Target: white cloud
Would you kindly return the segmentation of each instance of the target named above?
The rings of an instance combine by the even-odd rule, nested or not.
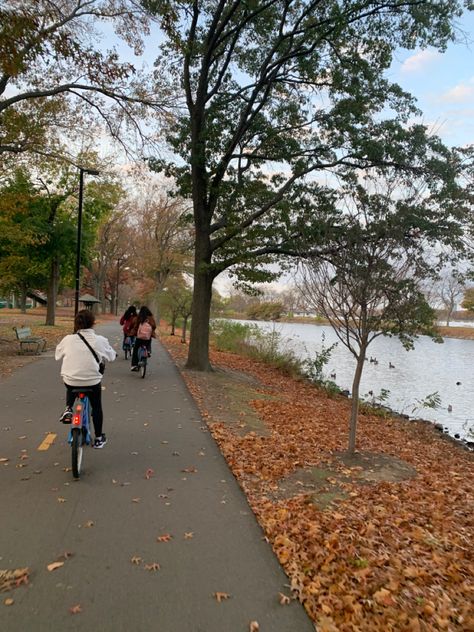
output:
[[[468,82],[462,82],[458,84],[446,92],[442,96],[442,101],[452,103],[461,103],[472,100],[474,99],[474,79],[472,79]]]
[[[427,65],[439,57],[440,53],[436,51],[432,50],[422,50],[407,58],[403,63],[401,67],[401,72],[405,73],[418,72],[422,71]]]

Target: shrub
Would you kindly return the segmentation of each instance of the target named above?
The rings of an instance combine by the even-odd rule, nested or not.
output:
[[[211,335],[213,343],[218,350],[231,352],[250,357],[280,369],[292,375],[301,374],[301,363],[292,350],[284,347],[280,333],[274,330],[267,332],[263,331],[256,325],[249,325],[226,320],[213,320],[211,324]]]

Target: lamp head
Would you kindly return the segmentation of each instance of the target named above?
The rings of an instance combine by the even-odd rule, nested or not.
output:
[[[80,167],[80,170],[86,174],[96,176],[100,174],[100,171],[90,168]]]

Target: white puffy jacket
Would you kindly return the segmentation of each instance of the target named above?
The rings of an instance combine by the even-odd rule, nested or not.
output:
[[[64,337],[57,346],[55,352],[55,360],[62,360],[61,376],[66,384],[73,386],[92,386],[99,383],[103,377],[99,370],[99,366],[90,350],[80,337],[75,334],[71,334]],[[88,342],[96,353],[100,360],[114,361],[116,357],[116,352],[111,346],[108,340],[103,336],[97,335],[92,328],[78,331]]]

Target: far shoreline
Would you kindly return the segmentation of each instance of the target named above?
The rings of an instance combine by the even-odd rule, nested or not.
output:
[[[438,326],[437,329],[440,335],[444,338],[452,338],[470,340],[474,340],[474,327],[466,327],[458,326],[452,327],[442,326]],[[297,317],[293,318],[281,318],[272,322],[279,323],[306,324],[310,324],[318,326],[330,326],[329,322],[323,319],[319,319],[308,317]],[[240,320],[244,320],[257,323],[260,322],[270,322],[262,320],[251,319],[244,315],[240,315],[236,314],[231,316],[227,315],[223,316],[217,316],[217,318]]]

